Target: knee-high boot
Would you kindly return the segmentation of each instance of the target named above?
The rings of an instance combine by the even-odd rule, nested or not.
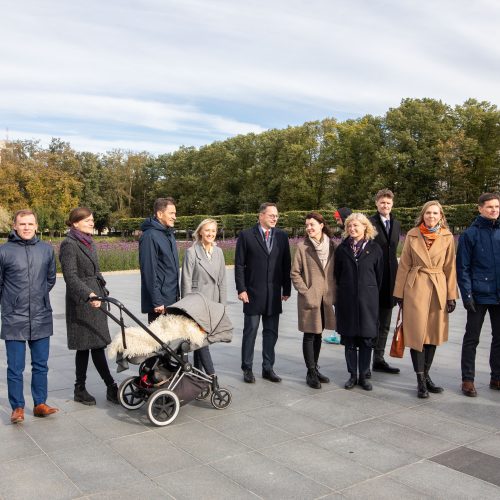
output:
[[[321,383],[329,383],[330,379],[321,373],[319,372],[319,368],[318,364],[319,356],[321,350],[322,340],[322,335],[320,334],[315,334],[313,343],[314,349],[315,370],[318,378]]]
[[[434,356],[436,350],[436,346],[431,344],[427,344],[424,346],[425,360],[425,367],[424,372],[426,384],[428,391],[432,393],[440,393],[444,391],[443,387],[438,386],[434,384],[429,375],[430,368],[431,368]]]

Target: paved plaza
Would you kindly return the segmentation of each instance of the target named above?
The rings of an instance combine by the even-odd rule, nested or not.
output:
[[[401,375],[373,374],[373,392],[356,388],[348,392],[342,387],[347,378],[343,347],[324,344],[320,358],[321,371],[332,379],[318,391],[305,385],[306,371],[302,355],[302,335],[297,332],[296,292],[283,308],[275,369],[284,381],[277,385],[260,378],[260,344],[256,350],[256,384],[243,384],[240,366],[240,350],[243,320],[241,304],[237,301],[232,270],[229,270],[229,315],[235,326],[233,343],[215,345],[211,349],[221,385],[230,388],[234,400],[229,408],[220,412],[203,400],[182,407],[176,420],[163,429],[150,424],[144,409],[129,411],[105,401],[105,388],[90,362],[88,389],[97,399],[97,406],[89,407],[73,402],[74,354],[66,349],[64,306],[65,285],[61,276],[51,294],[55,323],[49,362],[49,403],[62,409],[58,415],[44,419],[33,418],[28,369],[25,377],[26,419],[23,424],[11,425],[6,383],[5,346],[0,342],[0,499],[40,499],[84,498],[101,499],[296,499],[342,498],[399,499],[445,498],[454,499],[500,499],[500,392],[489,390],[489,321],[483,328],[482,342],[478,350],[476,384],[479,394],[478,398],[465,398],[460,391],[460,350],[466,314],[460,302],[451,317],[450,341],[437,350],[432,374],[434,381],[445,386],[445,392],[420,401],[416,396],[416,382],[408,351],[403,359],[390,362],[401,368]],[[140,280],[138,272],[107,275],[110,292],[136,314],[140,314]],[[136,373],[137,367],[116,375],[119,381]]]

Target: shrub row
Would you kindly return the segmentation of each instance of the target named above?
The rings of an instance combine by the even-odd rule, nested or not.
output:
[[[206,218],[212,218],[216,220],[223,234],[236,234],[240,231],[250,227],[256,223],[258,216],[254,213],[246,213],[242,214],[232,214],[212,216],[206,215],[178,216],[175,224],[176,230],[189,232],[194,231],[200,222]],[[453,232],[459,232],[470,224],[477,214],[477,204],[462,204],[460,205],[448,205],[443,207],[449,226]],[[280,213],[278,226],[288,231],[293,236],[303,233],[304,221],[308,211],[289,211]],[[411,207],[407,208],[393,208],[393,214],[401,222],[404,232],[408,231],[414,224],[421,207]],[[124,218],[117,222],[115,229],[125,234],[129,234],[140,229],[144,218]],[[320,211],[330,225],[335,226],[333,214],[335,209],[324,209]],[[368,216],[373,214],[375,210],[358,210]]]

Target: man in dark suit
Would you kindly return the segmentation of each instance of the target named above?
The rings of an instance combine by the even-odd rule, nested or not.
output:
[[[165,312],[165,308],[176,302],[180,298],[179,287],[179,260],[173,228],[176,220],[176,208],[174,198],[159,198],[155,201],[153,209],[154,217],[148,218],[141,225],[142,234],[139,241],[139,259],[141,275],[141,311],[148,314],[148,321],[151,322]]]
[[[379,296],[379,326],[377,340],[374,350],[373,371],[395,374],[400,372],[399,368],[390,366],[384,359],[384,354],[391,322],[392,310],[396,302],[393,296],[394,285],[398,266],[397,251],[401,230],[400,223],[393,216],[391,212],[393,205],[394,193],[388,189],[382,189],[375,196],[377,212],[370,220],[378,232],[375,240],[381,247],[383,251],[384,270],[383,274],[382,285]]]
[[[261,317],[263,325],[262,377],[273,382],[280,382],[281,378],[274,372],[275,346],[278,336],[279,316],[282,311],[282,302],[289,298],[291,291],[291,281],[290,277],[291,263],[289,243],[287,233],[275,227],[279,218],[275,203],[263,203],[259,210],[259,222],[252,228],[242,231],[238,238],[235,257],[235,276],[238,298],[243,302],[244,320],[242,347],[242,368],[245,382],[254,384],[255,380],[252,369],[255,342]]]

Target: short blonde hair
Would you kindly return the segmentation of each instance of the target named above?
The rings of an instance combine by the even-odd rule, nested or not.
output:
[[[442,206],[437,200],[432,200],[427,202],[423,205],[419,214],[415,222],[416,227],[420,226],[420,224],[424,222],[424,215],[428,208],[433,205],[438,206],[441,214],[441,218],[440,223],[441,227],[448,228],[448,224],[445,217]]]
[[[356,220],[360,222],[365,228],[365,239],[370,240],[375,239],[377,232],[373,225],[365,215],[361,213],[353,213],[347,217],[344,224],[344,231],[341,237],[346,238],[349,236],[348,231],[348,227],[350,223]]]
[[[201,239],[200,233],[203,227],[208,224],[215,224],[216,230],[217,231],[218,226],[216,221],[215,220],[210,218],[205,218],[207,219],[202,220],[196,229],[193,234],[193,238],[195,242],[199,242]]]

